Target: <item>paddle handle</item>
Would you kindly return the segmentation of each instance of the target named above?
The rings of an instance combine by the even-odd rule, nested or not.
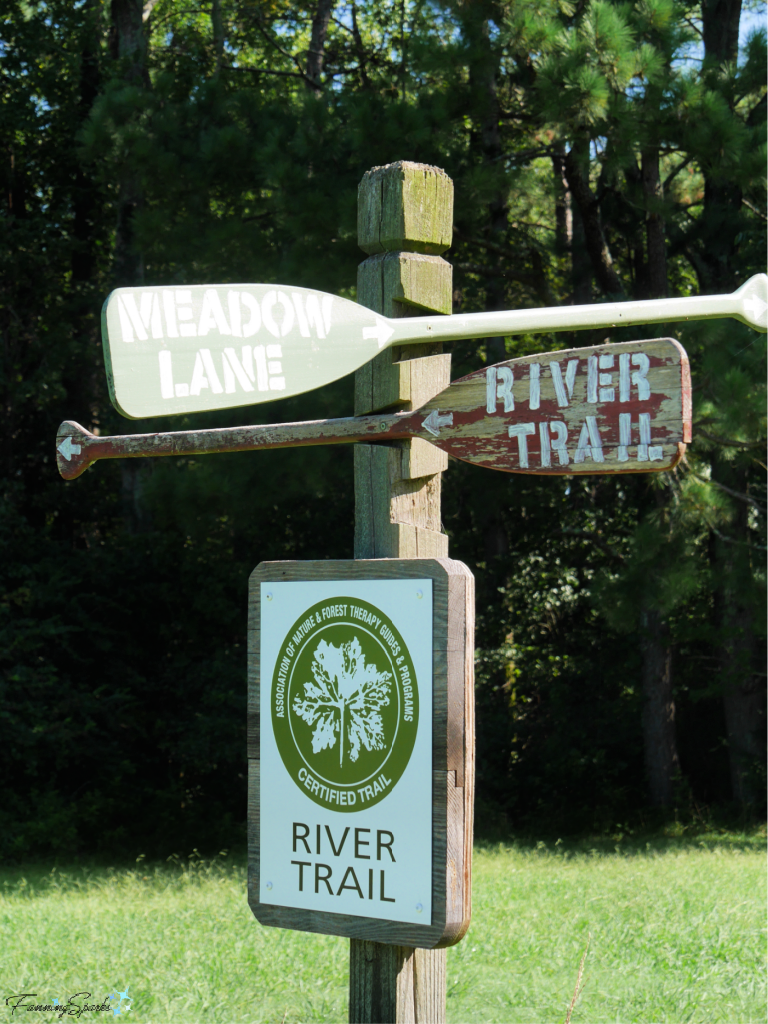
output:
[[[388,344],[393,345],[422,343],[426,340],[443,341],[533,333],[543,333],[732,317],[763,333],[768,329],[768,276],[760,273],[750,279],[733,294],[633,301],[510,311],[487,312],[462,315],[422,317],[387,321],[394,333]]]
[[[413,430],[405,423],[413,414],[378,415],[278,424],[143,434],[119,435],[101,437],[93,434],[74,421],[64,421],[59,428],[56,440],[57,463],[61,476],[68,480],[78,477],[94,462],[102,459],[192,455],[378,440],[402,439],[413,436]]]

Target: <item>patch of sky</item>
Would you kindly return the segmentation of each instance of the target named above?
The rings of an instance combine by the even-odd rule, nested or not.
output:
[[[346,28],[352,30],[353,26],[352,11],[351,5],[344,5],[339,7],[335,16],[336,20]]]
[[[746,45],[749,38],[757,32],[766,30],[766,0],[747,0],[742,9],[739,25],[739,49],[738,64],[742,67],[746,59]],[[673,63],[673,67],[694,69],[703,62],[702,23],[700,18],[692,18],[689,23],[696,34],[696,39],[681,48],[679,55]]]
[[[759,33],[766,34],[766,4],[763,2],[759,4],[742,11],[740,22],[739,45],[739,58],[738,62],[740,66],[746,62],[746,46],[749,39],[754,35]]]
[[[762,0],[752,1],[754,2],[747,2],[742,11],[740,22],[740,32],[739,39],[740,49],[743,49],[746,42],[749,37],[753,32],[766,29],[766,3]]]

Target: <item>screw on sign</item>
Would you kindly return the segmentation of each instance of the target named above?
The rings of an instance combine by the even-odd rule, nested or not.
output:
[[[207,453],[419,437],[458,458],[496,470],[542,474],[595,474],[670,470],[681,458],[684,444],[691,440],[691,406],[689,364],[683,348],[672,339],[656,339],[550,353],[502,362],[457,380],[418,411],[284,424],[137,435],[97,437],[74,422],[64,421],[57,436],[57,462],[64,479],[74,479],[98,459]]]
[[[111,399],[119,412],[130,418],[180,414],[255,404],[306,392],[353,372],[385,349],[396,346],[527,333],[623,326],[731,316],[765,332],[768,307],[768,277],[757,274],[733,294],[461,315],[389,319],[346,299],[307,289],[268,285],[199,286],[184,288],[119,288],[106,299],[102,315],[104,351]]]

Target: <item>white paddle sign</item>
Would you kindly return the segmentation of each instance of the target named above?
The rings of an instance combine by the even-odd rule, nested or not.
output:
[[[103,341],[110,393],[115,408],[128,418],[181,414],[249,405],[303,393],[350,374],[389,346],[487,337],[734,316],[757,330],[766,331],[768,304],[768,276],[756,275],[734,294],[457,315],[389,319],[346,299],[321,292],[278,285],[208,285],[183,288],[150,288],[118,289],[109,295],[102,312]]]

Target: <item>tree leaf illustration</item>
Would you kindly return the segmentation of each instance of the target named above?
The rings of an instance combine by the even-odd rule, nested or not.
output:
[[[358,637],[337,647],[324,640],[320,641],[315,651],[311,669],[314,681],[304,682],[304,699],[296,696],[293,703],[293,712],[310,726],[314,726],[312,737],[313,753],[335,746],[337,736],[341,736],[339,751],[339,765],[343,764],[346,746],[352,763],[358,760],[361,748],[371,751],[383,749],[385,744],[384,722],[379,709],[389,704],[392,676],[390,672],[378,670],[375,664],[367,664]]]

